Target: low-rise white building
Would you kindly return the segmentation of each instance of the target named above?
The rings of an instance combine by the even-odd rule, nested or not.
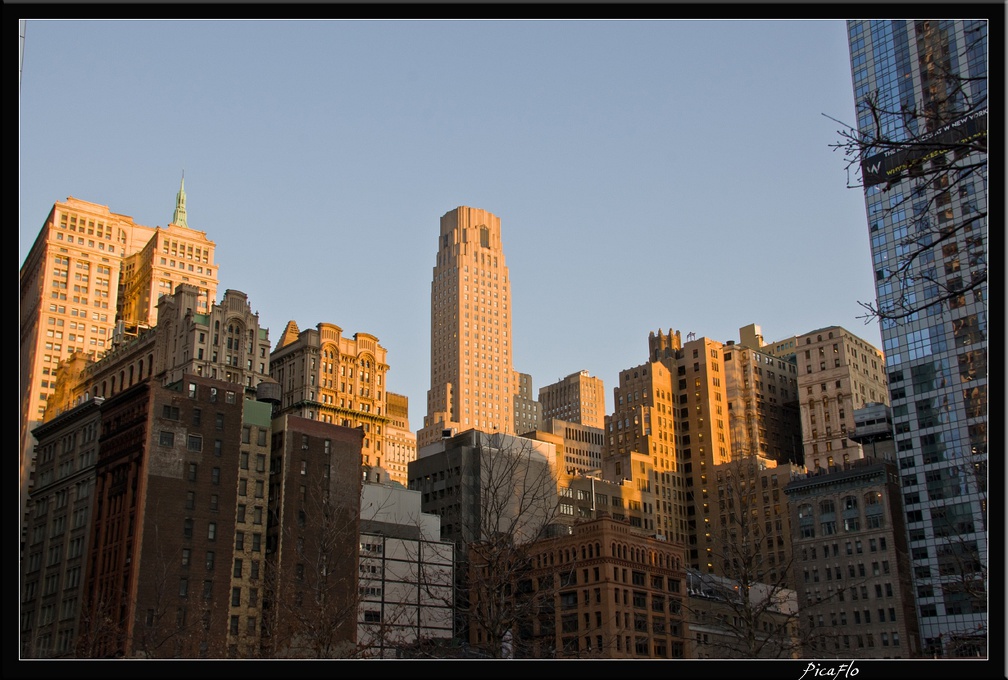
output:
[[[440,540],[440,517],[420,511],[421,494],[394,482],[365,482],[362,489],[359,567],[358,647],[362,656],[394,658],[402,648],[418,649],[429,643],[448,640],[453,637],[454,589],[454,543]]]

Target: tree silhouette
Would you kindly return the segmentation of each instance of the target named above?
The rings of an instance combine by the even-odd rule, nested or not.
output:
[[[716,466],[718,504],[724,503],[723,520],[713,527],[711,542],[718,575],[694,574],[691,580],[698,585],[693,589],[698,598],[690,598],[685,605],[695,619],[710,617],[713,609],[718,634],[709,646],[710,656],[717,658],[795,658],[801,655],[804,646],[810,644],[814,631],[802,635],[795,593],[789,586],[794,557],[788,550],[784,560],[775,560],[773,566],[765,559],[768,552],[762,548],[769,541],[775,546],[772,552],[778,552],[778,539],[784,528],[766,522],[759,483],[759,464],[756,456],[734,455],[731,461]]]
[[[478,486],[477,526],[471,527],[457,563],[456,610],[460,620],[459,632],[467,636],[475,655],[493,658],[511,658],[523,649],[522,630],[536,614],[540,603],[553,594],[541,590],[533,597],[529,588],[530,560],[525,549],[530,542],[547,535],[558,516],[557,474],[554,461],[534,440],[508,435],[476,432],[476,454],[467,459],[468,470],[462,474]]]

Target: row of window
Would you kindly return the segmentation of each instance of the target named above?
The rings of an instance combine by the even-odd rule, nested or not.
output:
[[[74,236],[68,234],[64,237],[64,233],[58,232],[56,234],[56,240],[61,241],[65,241],[71,244],[84,245],[86,240],[82,237],[77,237],[75,241]],[[97,246],[99,250],[104,251],[106,250],[106,244],[103,242],[98,242]],[[113,244],[108,244],[107,249],[108,252],[112,253],[116,252],[116,248]],[[87,246],[91,248],[95,247],[95,241],[92,239],[87,239]]]

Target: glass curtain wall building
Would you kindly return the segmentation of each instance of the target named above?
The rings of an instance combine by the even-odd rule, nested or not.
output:
[[[987,175],[985,151],[953,150],[944,154],[941,147],[967,125],[985,135],[987,98],[987,21],[951,20],[861,20],[847,22],[859,140],[882,138],[910,146],[883,157],[881,169],[862,158],[862,173],[883,346],[885,355],[912,564],[912,575],[923,653],[930,658],[987,656],[987,283]],[[918,168],[897,172],[898,164],[921,158]]]

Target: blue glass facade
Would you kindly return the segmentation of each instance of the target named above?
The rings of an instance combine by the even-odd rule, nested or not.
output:
[[[924,304],[970,285],[987,267],[987,186],[986,157],[975,154],[946,158],[953,170],[935,172],[925,163],[925,173],[864,187],[878,308],[901,318],[880,320],[906,517],[917,615],[924,655],[943,657],[987,656],[987,282],[937,304]],[[905,141],[930,132],[922,118],[899,113],[935,111],[946,121],[977,107],[986,108],[987,26],[985,21],[868,20],[847,22],[858,129],[861,134]],[[875,95],[879,109],[893,112],[876,118],[864,102]]]

